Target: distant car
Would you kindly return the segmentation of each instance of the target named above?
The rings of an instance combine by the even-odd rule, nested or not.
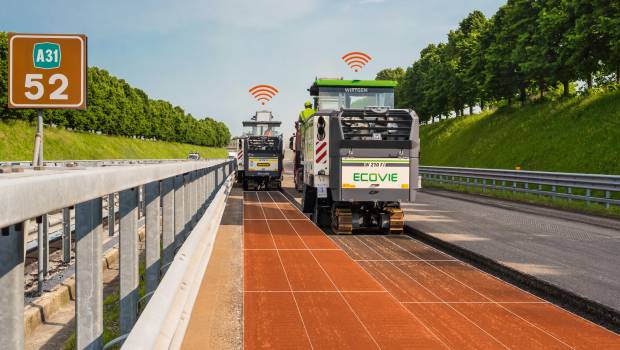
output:
[[[191,154],[190,152],[187,159],[190,160],[200,160],[201,158],[199,153],[195,152],[191,152]]]
[[[236,152],[234,151],[230,151],[229,150],[227,159],[236,159]]]

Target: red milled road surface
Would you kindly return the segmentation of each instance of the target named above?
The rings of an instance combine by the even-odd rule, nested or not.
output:
[[[279,192],[244,192],[244,349],[581,349],[620,349],[620,336],[566,311],[406,236],[327,236],[302,214]]]

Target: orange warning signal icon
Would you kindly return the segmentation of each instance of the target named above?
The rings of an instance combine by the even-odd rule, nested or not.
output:
[[[267,102],[270,102],[273,97],[279,92],[276,88],[270,85],[261,84],[253,87],[248,91],[254,96],[254,98],[264,106]]]
[[[361,52],[350,52],[342,56],[343,61],[352,69],[357,72],[363,68],[368,62],[372,60],[371,56],[365,53]]]

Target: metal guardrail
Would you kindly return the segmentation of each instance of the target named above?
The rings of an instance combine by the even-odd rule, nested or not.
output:
[[[604,204],[608,209],[610,205],[620,205],[620,200],[613,198],[613,194],[620,192],[620,176],[611,175],[568,173],[510,170],[452,167],[420,166],[420,173],[423,180],[435,182],[441,184],[456,185],[480,188],[484,191],[488,189],[506,191],[535,194],[537,195],[583,201],[590,203]]]
[[[197,223],[195,230],[200,233],[189,237],[184,245],[178,251],[177,256],[169,267],[161,282],[160,287],[156,289],[133,329],[123,344],[123,349],[137,350],[164,349],[180,349],[189,323],[191,312],[202,282],[200,272],[205,270],[211,255],[220,221],[224,212],[227,197],[233,185],[232,181],[228,181],[218,192],[201,220]]]
[[[74,207],[75,211],[76,343],[78,349],[103,349],[103,284],[102,273],[103,197],[119,192],[120,308],[120,333],[127,336],[138,318],[138,227],[139,189],[143,187],[145,204],[146,268],[145,272],[146,294],[156,290],[162,274],[178,256],[177,250],[182,249],[186,240],[199,220],[207,211],[214,197],[234,172],[234,162],[227,160],[191,161],[123,166],[87,168],[76,170],[46,170],[30,173],[11,173],[0,176],[0,326],[0,343],[3,349],[24,349],[24,231],[30,221],[58,210],[68,213],[67,208]]]
[[[44,161],[43,164],[46,167],[89,167],[112,166],[116,166],[144,164],[151,164],[174,163],[184,161],[191,161],[187,159],[109,159],[105,160],[52,160]],[[32,161],[0,161],[0,167],[33,167]]]

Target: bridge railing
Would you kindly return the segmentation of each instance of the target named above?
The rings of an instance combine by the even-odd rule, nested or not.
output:
[[[64,169],[14,173],[0,175],[0,326],[0,344],[7,349],[24,349],[24,257],[25,249],[24,234],[30,222],[48,213],[73,207],[75,214],[76,344],[78,349],[103,349],[103,280],[102,276],[103,198],[118,192],[120,224],[119,228],[120,332],[123,337],[127,336],[137,320],[139,299],[138,291],[139,273],[138,223],[139,193],[144,192],[145,248],[145,292],[148,299],[158,287],[160,278],[175,260],[182,260],[183,244],[199,221],[218,199],[218,211],[235,165],[229,160],[208,160],[75,169]]]
[[[558,198],[564,198],[570,201],[575,200],[603,204],[608,208],[612,205],[620,205],[620,200],[616,198],[620,190],[620,176],[616,175],[587,174],[510,170],[452,167],[420,166],[420,173],[423,180],[442,184],[478,188],[484,191],[489,190],[510,191],[514,193],[525,193]]]
[[[187,159],[107,159],[105,160],[47,160],[42,163],[46,167],[89,167],[112,166],[135,165],[173,163],[183,161],[187,161]],[[32,161],[0,161],[0,167],[33,167]]]

